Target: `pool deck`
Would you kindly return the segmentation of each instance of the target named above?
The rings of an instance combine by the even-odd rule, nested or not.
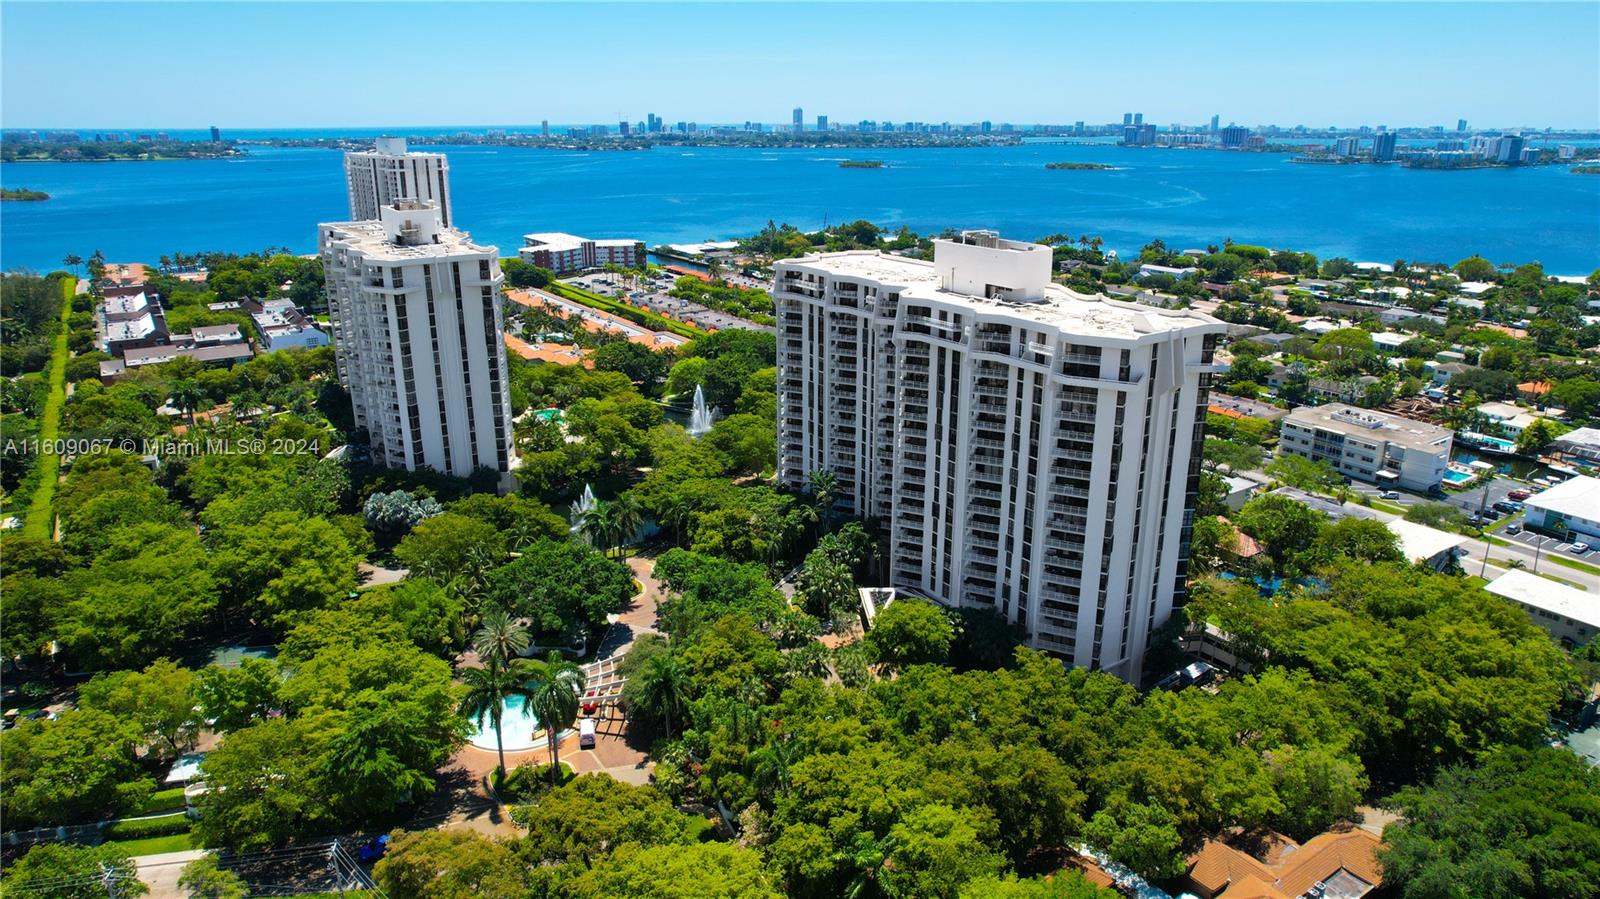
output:
[[[492,836],[519,836],[521,830],[511,821],[507,809],[488,789],[489,779],[497,764],[497,751],[467,744],[458,751],[440,773],[439,789],[433,800],[412,821],[409,827],[467,828]],[[629,743],[626,724],[614,710],[610,717],[599,717],[595,749],[579,750],[577,732],[567,733],[558,743],[559,759],[576,773],[604,773],[629,784],[647,784],[654,765],[648,759],[648,747]],[[643,590],[631,600],[605,635],[595,656],[596,661],[622,657],[638,635],[656,632],[657,607],[664,594],[653,574],[654,557],[637,556],[625,560]],[[549,751],[542,746],[533,749],[504,753],[508,770],[524,764],[544,764],[549,762]]]

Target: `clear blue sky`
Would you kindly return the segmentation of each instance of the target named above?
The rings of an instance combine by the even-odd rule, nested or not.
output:
[[[1199,123],[1217,112],[1225,124],[1453,124],[1464,116],[1475,127],[1600,127],[1600,2],[1556,3],[1348,3],[808,4],[487,4],[4,3],[0,20],[3,72],[0,123],[7,127],[239,128],[607,122],[642,120],[648,112],[696,122],[786,121],[795,105],[835,120],[1069,122],[1118,122],[1124,111],[1143,111],[1147,121]]]

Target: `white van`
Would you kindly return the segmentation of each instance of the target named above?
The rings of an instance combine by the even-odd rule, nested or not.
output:
[[[579,721],[579,749],[594,749],[596,742],[596,724],[594,718],[584,718]]]

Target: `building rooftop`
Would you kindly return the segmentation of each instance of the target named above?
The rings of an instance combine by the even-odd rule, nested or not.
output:
[[[1485,586],[1489,592],[1525,606],[1541,610],[1593,627],[1600,628],[1600,598],[1586,592],[1522,570],[1510,570]]]
[[[1375,855],[1381,841],[1369,831],[1358,829],[1325,832],[1300,845],[1282,836],[1272,841],[1271,853],[1265,862],[1219,840],[1208,840],[1189,860],[1188,878],[1218,899],[1297,899],[1308,895],[1334,897],[1359,897],[1382,884],[1383,876]]]
[[[1407,560],[1414,562],[1425,562],[1468,542],[1466,537],[1400,519],[1386,521],[1386,526],[1397,537],[1400,549]]]
[[[562,232],[541,232],[524,235],[525,246],[547,249],[553,252],[560,252],[581,249],[585,239],[578,236]]]
[[[1318,428],[1352,436],[1364,436],[1385,441],[1406,448],[1434,450],[1451,440],[1453,434],[1449,429],[1381,412],[1339,404],[1331,404],[1317,407],[1301,407],[1292,411],[1284,420],[1308,428]]]
[[[1600,478],[1578,476],[1531,496],[1523,502],[1525,506],[1542,509],[1558,515],[1578,517],[1591,520],[1600,519]]]
[[[1210,316],[1191,311],[1166,309],[1133,303],[1112,301],[1101,295],[1081,294],[1052,283],[1026,286],[1040,292],[1038,301],[1015,301],[987,298],[949,289],[937,263],[894,256],[874,251],[842,251],[786,260],[786,264],[821,270],[837,277],[856,277],[901,287],[901,301],[917,299],[958,304],[980,314],[987,313],[1031,319],[1067,332],[1135,339],[1145,335],[1164,333],[1199,326],[1211,326],[1220,334],[1225,325]],[[1000,247],[1000,251],[1021,253],[1012,247]],[[1019,242],[1001,241],[1005,245]]]
[[[383,218],[375,220],[323,223],[317,227],[323,232],[330,232],[333,240],[357,250],[367,259],[402,263],[470,254],[487,254],[498,257],[498,247],[475,244],[465,232],[439,224],[439,210],[434,204],[405,199],[380,209]]]

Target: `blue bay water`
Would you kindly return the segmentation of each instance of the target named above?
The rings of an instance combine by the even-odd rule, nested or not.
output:
[[[1050,233],[1098,235],[1125,255],[1154,237],[1183,248],[1233,240],[1369,261],[1446,261],[1479,252],[1496,262],[1541,261],[1551,273],[1586,274],[1600,266],[1600,177],[1571,174],[1565,166],[1455,171],[1404,170],[1396,166],[1293,164],[1287,155],[1025,143],[1014,147],[862,150],[688,148],[595,152],[496,147],[442,147],[450,158],[456,221],[477,239],[511,255],[526,232],[559,230],[599,237],[637,237],[651,244],[740,236],[759,230],[769,219],[808,228],[861,218],[923,232],[982,227],[1029,240]],[[252,147],[250,157],[233,160],[92,163],[20,163],[3,166],[3,185],[45,190],[53,199],[0,206],[0,266],[58,268],[63,255],[101,250],[113,261],[154,261],[163,254],[285,246],[301,254],[315,249],[315,224],[347,217],[340,153],[331,150]],[[1116,171],[1048,171],[1051,161],[1099,162],[1117,166]],[[885,159],[883,170],[840,169],[841,158]]]

